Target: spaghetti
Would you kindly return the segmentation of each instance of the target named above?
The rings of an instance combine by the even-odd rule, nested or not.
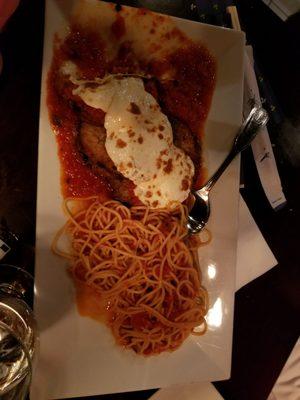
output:
[[[118,344],[130,348],[139,354],[148,355],[177,349],[190,333],[199,335],[204,333],[206,329],[205,317],[208,304],[207,293],[201,282],[195,256],[197,247],[206,243],[199,240],[187,241],[185,224],[187,210],[185,206],[179,204],[171,210],[162,209],[152,210],[145,206],[135,206],[130,209],[118,202],[113,200],[102,203],[96,195],[85,199],[65,199],[64,206],[68,219],[66,225],[57,235],[53,244],[53,250],[62,256],[71,259],[70,272],[78,291],[86,289],[95,293],[99,302],[98,312],[103,314]],[[71,235],[71,253],[64,253],[58,250],[58,241],[65,232]],[[76,213],[70,202],[77,207]]]

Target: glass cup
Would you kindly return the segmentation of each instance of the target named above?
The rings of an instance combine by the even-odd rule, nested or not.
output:
[[[22,269],[14,266],[4,264],[0,265],[0,398],[3,400],[21,400],[25,399],[28,393],[32,374],[32,367],[37,341],[37,330],[35,321],[32,310],[29,305],[31,301],[33,293],[33,279],[31,275]]]

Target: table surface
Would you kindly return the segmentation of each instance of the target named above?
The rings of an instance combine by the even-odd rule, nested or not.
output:
[[[300,32],[300,14],[293,16],[285,24],[259,0],[243,0],[238,6],[242,27],[254,49],[261,68],[275,94],[280,112],[280,117],[277,123],[270,124],[269,129],[287,202],[286,206],[278,212],[273,211],[266,199],[257,174],[251,150],[244,152],[242,159],[245,187],[241,192],[252,214],[279,263],[276,267],[236,292],[233,342],[232,375],[230,380],[214,383],[225,399],[250,400],[266,400],[300,333],[300,259],[299,255],[300,239],[299,231],[300,221]],[[4,66],[0,81],[0,222],[8,225],[11,231],[19,236],[21,245],[9,261],[23,266],[33,272],[34,258],[36,195],[38,128],[44,18],[44,1],[24,0],[1,34],[0,46],[4,61]],[[147,399],[154,391],[139,392],[84,398],[106,400]]]

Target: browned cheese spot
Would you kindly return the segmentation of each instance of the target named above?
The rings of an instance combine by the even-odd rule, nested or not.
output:
[[[137,115],[141,114],[141,111],[138,105],[136,105],[133,101],[132,103],[131,101],[130,106],[128,110],[130,112]]]
[[[139,144],[142,144],[143,143],[143,139],[142,136],[139,136],[138,141]]]
[[[158,127],[160,131],[163,131],[165,129],[164,126],[160,125]]]
[[[168,161],[166,163],[165,168],[164,166],[163,170],[166,174],[170,174],[172,172],[173,168],[173,163],[172,159],[168,159]]]
[[[152,192],[151,191],[147,191],[146,194],[146,198],[148,198],[152,197]]]
[[[161,141],[163,139],[163,135],[160,133],[159,132],[158,136]]]
[[[127,132],[129,137],[130,137],[130,138],[135,136],[135,132],[131,129],[130,128]]]
[[[116,143],[117,147],[119,148],[123,148],[127,146],[127,143],[121,139],[118,139]]]

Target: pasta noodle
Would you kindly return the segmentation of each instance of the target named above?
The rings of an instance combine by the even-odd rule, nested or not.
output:
[[[118,344],[134,350],[138,354],[149,355],[177,349],[190,333],[203,334],[206,329],[205,317],[208,305],[207,291],[201,284],[196,254],[197,247],[208,242],[202,242],[199,237],[188,239],[185,225],[187,210],[184,205],[178,204],[171,209],[152,210],[145,206],[136,206],[129,208],[114,200],[101,203],[97,196],[83,199],[65,199],[64,208],[69,218],[63,229],[59,231],[53,243],[53,250],[60,255],[71,260],[70,272],[77,288],[86,287],[95,292],[102,303],[102,313]],[[69,253],[61,252],[58,247],[59,238],[66,233],[71,237],[71,249]]]

